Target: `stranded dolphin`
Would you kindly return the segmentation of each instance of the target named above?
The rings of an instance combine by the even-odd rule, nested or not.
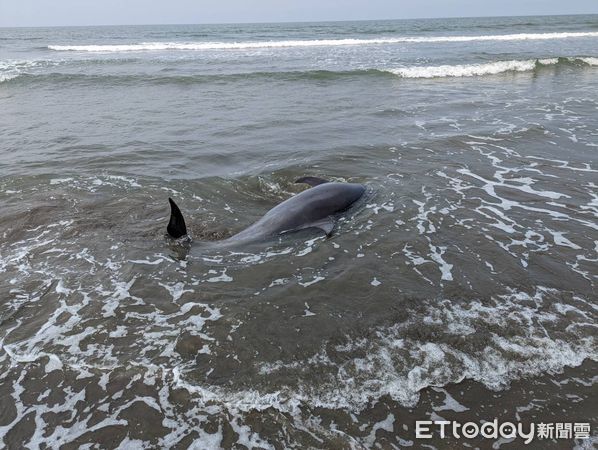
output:
[[[302,177],[295,182],[308,184],[312,187],[286,200],[270,210],[259,220],[252,225],[222,242],[227,244],[255,242],[290,232],[311,228],[318,228],[324,231],[327,235],[331,235],[334,225],[334,216],[347,210],[358,200],[362,197],[366,189],[363,184],[332,182],[314,177]],[[167,230],[170,236],[176,239],[186,236],[187,231],[184,219],[180,209],[170,197],[171,215]]]

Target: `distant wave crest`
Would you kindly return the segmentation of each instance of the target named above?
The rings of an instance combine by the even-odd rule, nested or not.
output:
[[[369,45],[404,43],[431,43],[454,42],[499,41],[546,40],[591,37],[598,37],[598,32],[561,32],[559,33],[531,33],[496,35],[462,36],[440,36],[406,37],[363,39],[334,39],[312,40],[299,40],[228,42],[150,42],[127,44],[61,45],[48,45],[49,50],[60,51],[101,52],[99,53],[116,52],[183,50],[191,51],[196,50],[250,49],[271,48],[334,46]]]

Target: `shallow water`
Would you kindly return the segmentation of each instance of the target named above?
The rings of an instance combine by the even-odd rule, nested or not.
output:
[[[0,435],[9,448],[73,447],[95,442],[107,447],[401,448],[415,444],[412,422],[449,410],[471,420],[516,417],[521,410],[536,413],[527,420],[597,421],[591,398],[596,372],[596,283],[598,276],[598,66],[598,16],[577,16],[302,24],[0,29],[0,299]],[[307,231],[270,242],[232,250],[198,246],[186,257],[164,236],[170,195],[180,204],[195,241],[227,237],[254,222],[271,207],[305,188],[292,182],[304,174],[367,184],[369,196],[339,222],[331,238]],[[537,441],[538,448],[570,448],[590,441]],[[517,441],[493,443],[501,448],[517,448]],[[591,416],[576,416],[569,401]],[[456,443],[433,441],[438,448]]]

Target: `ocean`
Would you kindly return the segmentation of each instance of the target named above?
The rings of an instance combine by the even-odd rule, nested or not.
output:
[[[597,445],[598,121],[598,15],[309,23],[25,28],[0,28],[0,445],[10,449],[181,448],[347,449],[452,448],[592,448]],[[293,182],[302,175],[366,184],[367,198],[339,220],[331,237],[307,230],[249,247],[200,249],[196,242],[227,237],[251,224],[275,205],[306,188]],[[590,423],[589,435],[537,437],[527,446],[520,437],[416,437],[416,421],[440,420],[481,423],[494,420],[524,424]],[[169,215],[168,197],[174,197],[184,213],[197,250],[185,255],[164,233]]]

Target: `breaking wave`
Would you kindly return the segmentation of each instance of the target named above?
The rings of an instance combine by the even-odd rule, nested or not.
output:
[[[539,59],[519,60],[497,61],[485,63],[473,64],[446,65],[432,66],[416,66],[391,69],[387,71],[404,78],[432,78],[455,77],[465,77],[489,75],[493,75],[508,72],[520,72],[531,71],[543,66],[554,66],[560,64],[582,63],[591,66],[598,66],[598,58],[592,57],[585,57],[577,58],[569,57],[567,58],[557,58]]]
[[[84,82],[119,84],[137,83],[141,80],[153,84],[192,84],[223,80],[231,80],[253,78],[267,78],[281,80],[323,80],[351,76],[389,76],[394,75],[404,78],[433,78],[466,77],[493,75],[509,72],[522,72],[538,70],[546,67],[569,66],[585,67],[598,65],[598,57],[560,57],[556,58],[496,61],[486,63],[428,66],[410,66],[394,68],[368,68],[340,71],[323,70],[238,72],[223,74],[164,75],[158,74],[113,74],[54,72],[39,72],[39,68],[57,67],[62,63],[57,61],[21,61],[0,65],[0,83],[21,81]],[[80,64],[96,64],[96,60],[83,60]]]
[[[161,51],[168,50],[214,50],[307,47],[395,44],[400,43],[448,43],[455,42],[502,41],[551,40],[573,38],[598,37],[598,32],[561,32],[559,33],[528,33],[497,35],[456,36],[395,37],[389,38],[367,39],[332,39],[310,40],[253,41],[237,42],[147,42],[127,44],[60,45],[48,45],[48,49],[56,51],[105,52]]]

